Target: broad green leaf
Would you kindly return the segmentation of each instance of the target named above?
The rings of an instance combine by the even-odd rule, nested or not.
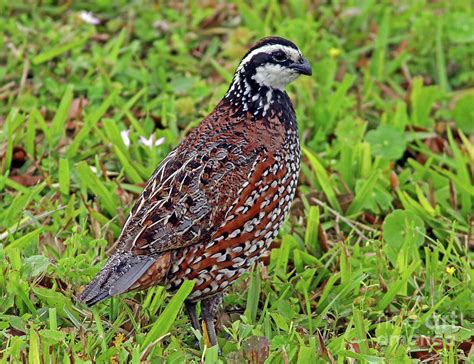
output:
[[[369,131],[366,136],[366,140],[372,146],[372,154],[387,160],[396,160],[401,158],[406,148],[406,141],[404,133],[395,127],[388,125],[380,125],[377,129]]]
[[[314,362],[316,359],[316,353],[312,348],[302,345],[299,351],[297,360],[297,364],[305,364]]]
[[[423,221],[420,217],[410,210],[396,210],[386,217],[382,226],[383,232],[383,237],[387,244],[385,248],[386,253],[392,264],[396,265],[396,260],[397,256],[404,244],[408,243],[413,250],[416,249],[424,242],[425,229]],[[412,250],[408,250],[412,255]]]
[[[335,131],[338,141],[342,144],[348,144],[353,145],[361,141],[362,141],[367,126],[367,122],[359,118],[354,118],[347,117],[340,121],[337,125]]]
[[[27,277],[35,277],[42,273],[46,272],[47,269],[49,264],[49,259],[43,255],[34,255],[24,259],[24,261],[23,270]]]
[[[454,109],[452,113],[457,126],[459,128],[465,133],[470,134],[474,133],[474,94],[467,94],[456,102]]]
[[[62,292],[56,291],[52,289],[41,287],[33,287],[32,289],[36,296],[45,304],[50,307],[53,307],[57,309],[57,313],[62,317],[66,316],[64,309],[68,308],[70,311],[72,308],[72,304],[70,298],[66,297]]]

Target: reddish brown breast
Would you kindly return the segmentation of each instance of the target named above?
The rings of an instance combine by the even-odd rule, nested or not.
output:
[[[194,279],[197,283],[189,299],[198,300],[206,296],[212,295],[226,288],[255,262],[269,246],[271,242],[275,237],[289,210],[296,189],[300,160],[300,150],[296,131],[287,133],[283,138],[270,138],[272,128],[264,127],[256,127],[253,131],[248,133],[250,140],[263,130],[268,132],[262,138],[263,146],[270,146],[272,151],[259,156],[254,162],[248,177],[238,191],[234,202],[226,214],[224,221],[213,235],[209,242],[191,246],[175,251],[172,260],[172,264],[168,278],[168,289],[173,290],[177,289],[185,279]]]

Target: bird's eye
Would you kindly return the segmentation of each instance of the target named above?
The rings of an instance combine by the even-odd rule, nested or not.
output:
[[[277,52],[273,54],[273,59],[278,62],[282,62],[286,60],[286,54],[284,52],[280,51]]]

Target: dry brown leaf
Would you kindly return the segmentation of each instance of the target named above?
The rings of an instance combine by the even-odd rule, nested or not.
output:
[[[445,344],[442,339],[436,338],[432,338],[424,336],[420,336],[416,341],[416,345],[420,350],[413,351],[409,354],[413,358],[418,359],[424,362],[436,362],[439,358],[439,352],[445,348]],[[463,351],[465,356],[469,356],[472,352],[474,348],[474,336],[469,339],[457,345],[457,349]],[[453,345],[453,342],[447,348]]]
[[[14,168],[20,168],[26,161],[27,154],[24,148],[20,146],[14,146],[13,149],[12,154],[12,158],[11,167]]]
[[[269,354],[269,341],[267,337],[263,336],[252,336],[246,339],[242,345],[242,349],[244,352],[245,357],[249,363],[256,364],[263,364],[268,356]]]
[[[327,236],[325,231],[322,226],[322,224],[319,224],[319,230],[318,235],[319,233],[319,239],[320,245],[323,251],[325,252],[329,251],[330,248],[329,247]]]
[[[13,175],[9,177],[12,180],[21,185],[26,187],[30,187],[34,186],[40,182],[41,180],[42,182],[43,177],[39,176],[34,176],[26,174],[22,174],[24,175]]]

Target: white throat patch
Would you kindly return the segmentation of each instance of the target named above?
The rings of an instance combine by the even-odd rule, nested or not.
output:
[[[287,67],[282,66],[277,64],[269,64],[271,63],[256,67],[256,73],[251,77],[261,86],[268,86],[266,87],[282,90],[291,82],[295,80],[299,75],[297,72]]]

